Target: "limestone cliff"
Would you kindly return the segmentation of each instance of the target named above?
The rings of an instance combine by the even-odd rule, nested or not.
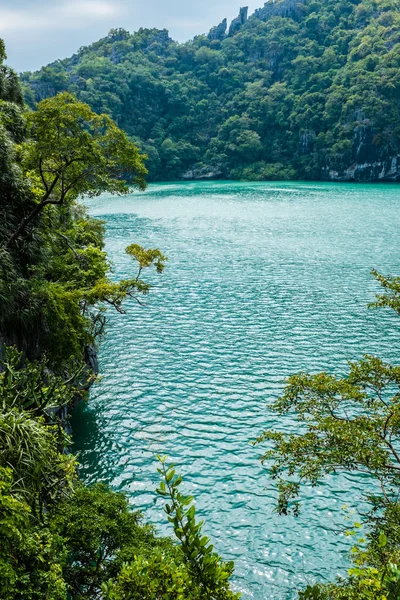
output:
[[[212,40],[210,41],[217,40],[221,41],[226,37],[227,25],[227,20],[226,18],[217,26],[213,27],[210,31],[208,35],[208,39]]]
[[[376,144],[375,137],[375,133],[373,123],[366,119],[354,127],[354,132],[352,154],[352,163],[343,166],[341,169],[331,167],[328,158],[327,165],[323,171],[326,179],[337,181],[351,181],[366,182],[377,181],[396,182],[400,181],[400,154],[393,148],[386,146],[381,147]]]
[[[248,19],[248,7],[242,7],[244,8],[240,8],[239,16],[235,18],[231,23],[229,30],[229,36],[231,36],[237,33],[247,21]]]
[[[257,9],[251,18],[257,18],[264,21],[276,16],[283,17],[296,18],[300,16],[302,12],[301,9],[301,5],[305,4],[305,0],[270,0],[265,3],[263,8]]]

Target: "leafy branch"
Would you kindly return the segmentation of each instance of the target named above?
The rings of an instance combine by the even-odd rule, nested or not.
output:
[[[192,576],[199,586],[201,598],[205,600],[234,600],[239,598],[239,594],[233,593],[229,588],[229,579],[233,572],[234,567],[232,562],[223,562],[221,556],[215,552],[209,538],[202,534],[203,521],[196,522],[196,511],[193,501],[193,497],[184,495],[178,490],[182,482],[182,477],[176,474],[174,465],[167,465],[165,457],[156,456],[161,465],[158,471],[162,478],[157,493],[161,496],[168,499],[165,509],[169,521],[173,526],[175,535],[180,542],[185,561]]]

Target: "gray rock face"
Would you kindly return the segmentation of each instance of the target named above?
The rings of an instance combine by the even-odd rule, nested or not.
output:
[[[331,181],[346,182],[352,181],[363,182],[400,182],[400,155],[395,155],[385,160],[368,163],[355,163],[343,172],[339,172],[335,170],[327,168],[325,169],[326,179]]]
[[[123,61],[125,54],[121,49],[118,49],[116,45],[113,45],[110,57],[109,58],[112,63],[116,65],[121,63]]]
[[[195,167],[187,171],[182,175],[182,179],[187,181],[194,180],[217,180],[222,178],[223,172],[219,167],[203,166],[204,167],[197,168]]]
[[[242,7],[244,8],[240,8],[239,16],[235,19],[232,22],[229,29],[229,36],[236,34],[247,21],[248,19],[248,7]]]
[[[300,136],[300,152],[303,154],[307,154],[309,153],[316,135],[315,131],[309,130],[308,131],[304,131]]]
[[[69,78],[69,83],[79,87],[80,89],[84,90],[86,87],[86,80],[78,75],[79,74],[72,73]]]
[[[353,163],[349,166],[340,171],[329,168],[329,164],[324,171],[327,179],[335,181],[347,181],[370,182],[377,181],[396,182],[400,182],[400,155],[386,147],[378,147],[374,142],[374,136],[375,134],[373,125],[368,119],[364,119],[364,122],[357,124],[354,129],[353,148]]]
[[[219,41],[223,40],[226,36],[227,24],[227,19],[225,18],[219,25],[212,28],[208,34],[208,39],[212,41],[215,40],[219,40]]]
[[[98,358],[97,351],[95,347],[91,345],[90,345],[86,347],[84,359],[90,373],[97,375],[99,372]]]
[[[270,0],[264,4],[264,7],[256,10],[253,17],[265,21],[275,16],[294,18],[298,17],[301,13],[301,5],[305,4],[305,0]]]
[[[154,36],[150,39],[148,43],[148,47],[150,47],[153,43],[157,43],[161,45],[168,45],[172,42],[173,42],[172,38],[170,38],[168,30],[164,29],[156,32]]]
[[[39,102],[42,100],[56,95],[56,91],[53,85],[49,83],[38,81],[32,81],[30,85],[35,95],[35,102]]]

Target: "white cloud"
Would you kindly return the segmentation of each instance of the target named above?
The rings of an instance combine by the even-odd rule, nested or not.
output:
[[[106,18],[120,14],[120,8],[119,6],[103,0],[88,0],[84,1],[73,1],[65,4],[60,8],[65,15],[77,17],[89,17]]]
[[[10,32],[54,30],[79,29],[85,26],[94,20],[99,21],[106,20],[114,16],[121,14],[121,8],[119,3],[103,0],[84,0],[80,1],[76,0],[68,1],[64,0],[64,2],[56,7],[48,6],[40,12],[36,6],[31,9],[16,9],[0,8],[0,32]]]

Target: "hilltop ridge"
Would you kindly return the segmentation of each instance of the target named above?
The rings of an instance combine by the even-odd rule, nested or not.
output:
[[[26,99],[32,107],[37,101],[63,90],[72,92],[98,112],[107,112],[147,153],[151,180],[219,178],[258,180],[287,178],[348,181],[399,181],[400,174],[400,5],[398,0],[271,0],[248,17],[246,6],[229,25],[226,19],[207,32],[181,45],[171,39],[167,30],[141,29],[132,34],[123,29],[112,29],[108,36],[80,50],[70,58],[57,61],[35,73],[22,73]]]

